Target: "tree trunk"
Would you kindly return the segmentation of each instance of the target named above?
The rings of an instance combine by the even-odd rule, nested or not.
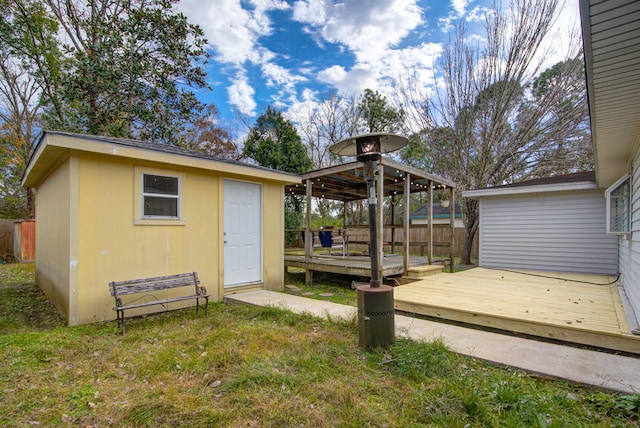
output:
[[[35,188],[27,188],[25,189],[26,193],[26,218],[29,219],[35,219],[35,195],[36,191]]]
[[[476,234],[479,225],[478,212],[478,201],[476,200],[465,198],[463,204],[464,219],[466,234],[461,256],[461,264],[466,265],[471,265],[471,256],[474,238]]]

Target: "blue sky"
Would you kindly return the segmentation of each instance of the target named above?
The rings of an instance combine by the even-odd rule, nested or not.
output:
[[[211,56],[207,69],[211,90],[197,93],[201,101],[216,104],[223,118],[233,117],[237,111],[252,121],[270,105],[293,117],[298,113],[306,111],[331,90],[347,97],[360,94],[367,87],[385,94],[392,92],[392,81],[413,76],[428,84],[433,84],[435,62],[452,30],[454,20],[466,20],[471,31],[479,30],[484,13],[489,9],[492,1],[482,0],[181,0],[177,8],[188,16],[190,22],[200,25],[208,41],[208,50]],[[560,60],[568,44],[569,28],[579,28],[578,0],[568,0],[550,40],[551,57],[546,62],[551,65]]]

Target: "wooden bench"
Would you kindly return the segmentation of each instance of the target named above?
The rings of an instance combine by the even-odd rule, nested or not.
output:
[[[208,316],[208,300],[210,295],[206,293],[206,288],[199,285],[200,283],[197,272],[192,272],[168,276],[164,276],[123,281],[114,281],[109,284],[111,295],[114,296],[116,306],[112,309],[117,312],[117,319],[123,335],[125,333],[124,316],[124,311],[126,310],[156,305],[162,305],[168,310],[167,304],[173,302],[178,302],[192,299],[196,299],[196,313],[200,306],[200,299],[205,299],[205,316]],[[161,299],[158,298],[151,293],[165,291],[171,289],[179,288],[181,287],[193,287],[195,292],[194,294]],[[137,302],[130,302],[123,304],[122,297],[142,293],[150,293],[148,296],[155,300],[136,303]]]

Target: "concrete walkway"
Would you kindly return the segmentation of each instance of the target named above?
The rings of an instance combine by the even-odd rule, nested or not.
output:
[[[481,359],[498,364],[520,369],[533,373],[625,393],[640,393],[640,359],[581,349],[456,326],[396,314],[395,319],[396,335],[413,339],[427,341],[440,337],[449,349],[457,353]],[[357,316],[357,308],[284,293],[261,290],[234,294],[225,297],[225,302],[250,304],[260,306],[270,306],[289,310],[295,313],[338,319],[355,320]]]

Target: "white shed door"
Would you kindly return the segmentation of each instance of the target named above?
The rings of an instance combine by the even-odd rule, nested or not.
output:
[[[262,219],[262,207],[261,188],[259,184],[228,180],[224,180],[224,287],[230,287],[258,282],[262,280],[262,233],[261,229]]]

